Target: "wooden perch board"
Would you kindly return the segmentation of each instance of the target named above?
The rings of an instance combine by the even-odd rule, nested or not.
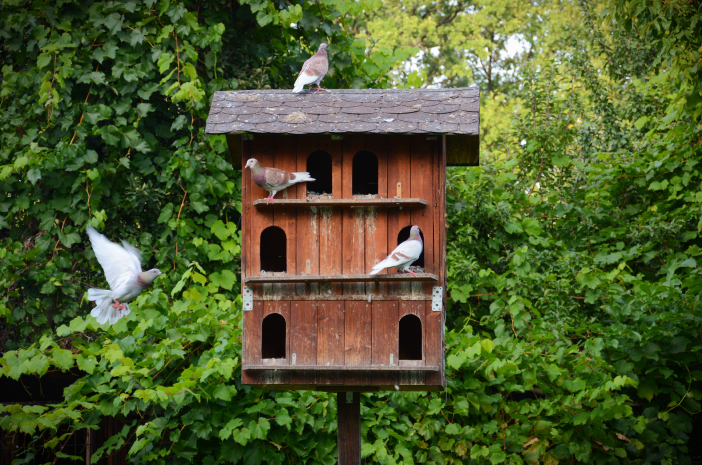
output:
[[[331,282],[373,282],[377,281],[388,282],[408,282],[431,281],[438,281],[437,275],[430,273],[416,273],[416,277],[410,274],[382,274],[372,275],[364,274],[342,275],[312,276],[305,275],[295,276],[279,276],[275,275],[267,276],[251,276],[244,279],[245,284],[260,283],[278,283],[276,284]]]
[[[372,207],[424,207],[428,204],[426,200],[419,198],[399,198],[355,199],[335,199],[331,198],[327,199],[274,199],[273,203],[267,204],[265,199],[254,200],[253,205],[257,207],[307,207]]]

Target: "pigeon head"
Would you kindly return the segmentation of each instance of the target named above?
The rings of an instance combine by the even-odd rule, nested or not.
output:
[[[321,43],[318,49],[318,54],[322,54],[326,55],[327,53],[327,44],[325,43]]]
[[[409,240],[417,240],[421,241],[422,239],[421,240],[420,230],[418,226],[414,225],[411,229],[410,232]]]
[[[162,275],[162,273],[159,269],[155,268],[139,273],[137,279],[138,283],[143,286],[146,287],[150,286],[157,277]]]
[[[256,171],[260,166],[259,162],[254,158],[252,158],[248,160],[245,166],[245,168],[249,168],[253,171]]]

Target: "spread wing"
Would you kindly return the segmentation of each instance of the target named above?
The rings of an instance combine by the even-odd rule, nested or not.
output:
[[[140,254],[136,248],[123,241],[124,247],[110,241],[103,235],[97,232],[92,226],[88,226],[86,230],[90,239],[94,252],[105,274],[106,279],[112,290],[114,290],[125,284],[135,280],[138,273],[142,271],[140,258]]]

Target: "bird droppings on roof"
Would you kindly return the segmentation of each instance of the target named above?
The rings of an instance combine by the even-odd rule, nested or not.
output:
[[[444,89],[333,89],[325,92],[309,91],[294,94],[287,90],[220,91],[215,93],[206,126],[206,133],[211,134],[240,133],[244,132],[277,134],[356,133],[454,134],[477,135],[479,131],[479,89],[475,87]]]

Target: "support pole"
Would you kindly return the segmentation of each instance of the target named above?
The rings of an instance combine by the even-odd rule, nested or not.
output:
[[[337,395],[337,411],[338,429],[337,434],[339,465],[361,465],[361,459],[360,416],[360,392],[339,392]]]

